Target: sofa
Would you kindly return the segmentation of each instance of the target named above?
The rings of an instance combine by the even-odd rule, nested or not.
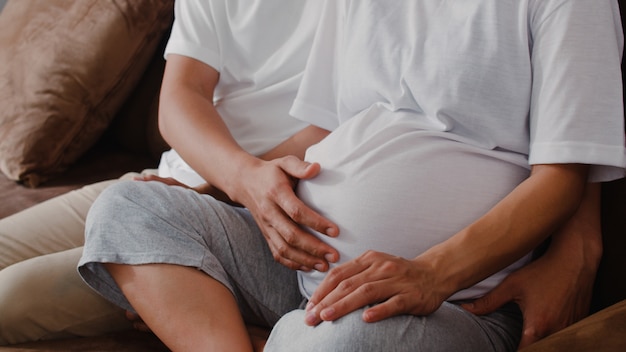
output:
[[[0,219],[55,196],[101,180],[117,178],[127,172],[157,167],[160,153],[169,148],[158,133],[157,120],[158,93],[164,67],[162,53],[173,18],[173,0],[8,0],[0,15],[0,156]],[[523,351],[626,351],[626,179],[603,184],[602,220],[604,252],[594,292],[592,314],[587,318],[558,333],[528,347]],[[136,331],[126,331],[103,336],[37,342],[1,347],[1,351],[168,351],[153,334]],[[619,0],[620,6],[626,6],[626,0]]]

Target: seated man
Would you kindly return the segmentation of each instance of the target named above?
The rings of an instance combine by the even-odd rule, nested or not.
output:
[[[314,1],[270,1],[258,9],[263,15],[254,15],[257,9],[250,9],[253,16],[247,20],[220,15],[234,10],[238,4],[232,1],[182,1],[177,1],[177,17],[175,27],[166,50],[167,66],[170,73],[183,65],[215,67],[220,74],[208,83],[215,91],[215,116],[202,115],[200,123],[211,123],[212,119],[219,119],[229,130],[219,130],[221,136],[233,138],[244,153],[264,158],[271,158],[288,144],[289,137],[306,127],[305,123],[291,118],[288,113],[301,77],[317,24],[320,6]],[[83,250],[85,217],[89,208],[101,191],[120,180],[111,180],[88,186],[38,205],[0,221],[0,345],[72,336],[92,336],[132,327],[122,309],[113,305],[85,285],[75,269]],[[172,178],[189,187],[196,187],[205,182],[174,150],[163,155],[159,168],[159,175]],[[196,151],[210,150],[202,144],[214,138],[210,133],[194,129],[199,134],[185,136]],[[219,169],[210,160],[202,158],[197,167]],[[177,128],[183,125],[183,118],[173,121]],[[204,11],[188,10],[192,5],[201,7]],[[122,178],[143,177],[136,173]],[[322,262],[312,256],[308,261]],[[150,181],[154,176],[144,176]],[[254,36],[263,37],[261,42]],[[150,174],[156,170],[146,170]]]

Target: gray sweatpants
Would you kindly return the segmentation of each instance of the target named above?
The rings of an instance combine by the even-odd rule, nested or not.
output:
[[[247,209],[233,207],[192,191],[155,182],[122,182],[110,187],[101,194],[92,207],[87,218],[85,247],[79,266],[79,272],[85,281],[106,298],[126,309],[132,308],[101,263],[131,264],[165,263],[198,268],[230,289],[236,298],[246,322],[269,327],[275,326],[266,347],[266,351],[499,351],[515,350],[521,330],[521,316],[516,307],[509,307],[484,317],[475,317],[452,303],[446,303],[435,313],[427,317],[399,316],[374,324],[363,323],[360,310],[332,323],[323,323],[315,327],[305,326],[303,311],[298,308],[303,299],[299,292],[296,273],[275,262],[262,235]]]

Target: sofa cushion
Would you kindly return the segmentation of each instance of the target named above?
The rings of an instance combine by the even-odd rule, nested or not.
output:
[[[9,0],[0,16],[0,140],[0,170],[10,178],[34,187],[65,169],[88,150],[100,137],[135,86],[152,58],[159,43],[170,27],[173,14],[173,0],[123,0],[111,1],[89,0]]]

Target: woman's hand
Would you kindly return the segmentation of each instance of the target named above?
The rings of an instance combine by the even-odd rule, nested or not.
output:
[[[511,301],[516,302],[521,308],[524,318],[523,332],[519,347],[521,349],[540,339],[560,330],[585,317],[589,311],[596,272],[602,256],[602,239],[600,206],[601,191],[600,184],[586,184],[583,201],[572,218],[554,234],[547,252],[533,262],[511,274],[496,288],[471,304],[463,305],[470,312],[481,315],[491,313],[504,304]]]
[[[427,315],[438,309],[443,302],[451,293],[438,282],[436,274],[431,265],[419,258],[409,260],[379,252],[369,251],[357,258],[332,269],[314,293],[307,306],[305,322],[309,325],[315,325],[323,321],[333,321],[351,312],[367,305],[374,305],[363,312],[363,320],[367,322],[376,322],[397,315],[405,314],[420,315]]]
[[[323,242],[301,227],[306,226],[329,236],[337,236],[339,231],[337,226],[307,206],[295,195],[294,188],[298,180],[311,178],[316,176],[320,170],[319,164],[305,162],[294,156],[287,156],[268,161],[259,160],[249,167],[237,180],[241,185],[232,188],[240,190],[234,198],[249,209],[265,237],[276,261],[292,269],[327,271],[330,262],[338,261],[339,255],[335,249]]]

